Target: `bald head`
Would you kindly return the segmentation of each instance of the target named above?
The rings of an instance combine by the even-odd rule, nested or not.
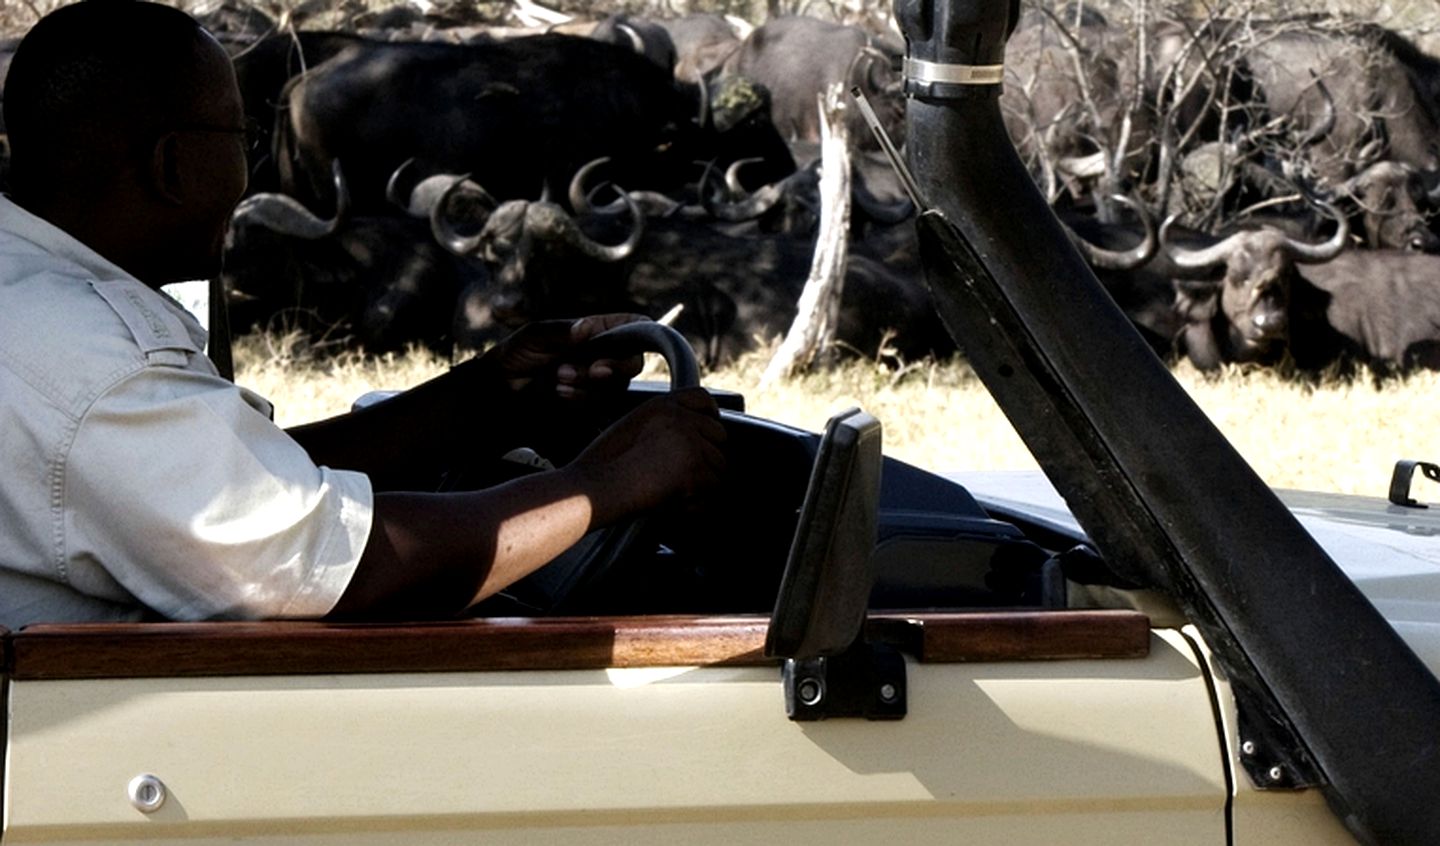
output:
[[[75,186],[109,178],[122,168],[140,161],[155,135],[172,125],[193,119],[194,104],[202,97],[204,57],[209,37],[192,17],[172,7],[136,0],[86,0],[56,10],[34,26],[16,50],[4,87],[4,117],[12,149],[14,184],[17,194],[30,194],[58,185]]]
[[[150,285],[207,277],[218,271],[226,222],[246,186],[244,112],[232,65],[224,49],[189,16],[171,7],[140,0],[83,0],[47,15],[26,35],[13,58],[4,91],[4,114],[12,152],[10,186],[12,198]]]

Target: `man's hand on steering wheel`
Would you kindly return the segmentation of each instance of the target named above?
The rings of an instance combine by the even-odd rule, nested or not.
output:
[[[725,463],[723,444],[727,435],[714,399],[699,386],[699,369],[692,350],[684,338],[672,329],[656,323],[606,317],[571,328],[577,336],[584,336],[584,348],[568,347],[566,355],[574,354],[581,363],[574,374],[596,378],[624,374],[623,384],[638,361],[637,350],[657,352],[665,359],[671,378],[671,392],[640,403],[594,436],[557,472],[570,478],[589,506],[591,532],[548,565],[501,592],[498,602],[540,613],[572,612],[588,593],[605,580],[612,567],[655,538],[648,533],[649,514],[661,506],[693,509],[720,483]],[[566,414],[567,421],[573,426],[574,415]]]
[[[479,363],[485,372],[506,382],[513,391],[521,391],[537,381],[553,386],[555,395],[563,399],[578,399],[590,392],[617,393],[624,390],[631,379],[640,372],[643,364],[642,356],[638,354],[617,358],[591,358],[585,355],[584,343],[605,331],[625,324],[648,320],[645,316],[630,314],[605,314],[570,320],[550,320],[531,323],[513,333],[482,356]]]

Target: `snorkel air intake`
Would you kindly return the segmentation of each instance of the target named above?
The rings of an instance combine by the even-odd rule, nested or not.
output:
[[[1198,625],[1233,685],[1240,706],[1245,768],[1259,787],[1319,786],[1350,830],[1367,843],[1437,843],[1440,834],[1440,684],[1190,399],[1107,295],[1039,193],[1006,135],[999,106],[1005,42],[1018,21],[1018,0],[896,0],[896,16],[907,39],[908,154],[924,211],[917,223],[928,283],[947,327],[1109,565],[1123,579],[1170,592]]]

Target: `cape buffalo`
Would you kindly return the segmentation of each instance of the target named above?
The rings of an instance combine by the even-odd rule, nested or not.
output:
[[[1346,248],[1350,232],[1343,216],[1338,216],[1337,230],[1328,241],[1318,244],[1303,242],[1271,227],[1237,232],[1203,247],[1190,248],[1173,245],[1162,228],[1167,257],[1179,271],[1177,307],[1186,324],[1181,338],[1183,351],[1198,368],[1208,370],[1227,362],[1277,363],[1283,357],[1291,340],[1292,291],[1300,277],[1297,264],[1320,264],[1334,259]],[[1223,276],[1217,280],[1186,280],[1185,276],[1223,268]]]
[[[859,28],[806,17],[784,17],[772,19],[754,30],[725,64],[723,73],[743,75],[765,86],[771,91],[774,124],[788,140],[819,141],[817,99],[831,84],[842,83],[846,91],[858,86],[865,92],[892,138],[902,136],[903,107],[898,70],[904,51],[890,39],[873,36]],[[863,148],[876,145],[858,109],[851,109],[847,120],[852,145]]]
[[[457,258],[436,245],[425,221],[401,216],[350,216],[344,180],[336,167],[338,207],[334,217],[322,220],[286,195],[260,193],[247,198],[234,213],[227,236],[222,275],[232,298],[232,319],[239,327],[298,328],[314,336],[351,341],[371,352],[385,352],[417,342],[445,354],[451,350],[457,299],[465,285],[484,282],[484,266]]]
[[[1440,369],[1440,257],[1395,250],[1365,250],[1346,253],[1329,262],[1301,269],[1302,282],[1291,291],[1296,305],[1292,308],[1291,349],[1297,364],[1310,370],[1327,366],[1340,359],[1365,363],[1381,375],[1417,368]]]
[[[460,235],[443,199],[433,214],[437,238],[454,251],[483,258],[490,267],[493,285],[484,295],[485,307],[473,302],[471,311],[501,325],[473,326],[478,338],[487,339],[496,331],[542,317],[569,317],[599,311],[632,310],[658,317],[677,305],[684,307],[674,326],[687,335],[709,365],[719,364],[788,329],[797,311],[797,302],[810,268],[812,248],[810,240],[780,235],[738,236],[721,232],[704,222],[675,217],[642,221],[633,200],[625,217],[591,221],[597,237],[590,237],[555,204],[542,201],[502,203],[471,237]],[[837,336],[842,342],[866,355],[897,355],[904,359],[953,352],[953,342],[940,324],[919,274],[904,274],[867,255],[850,254]]]
[[[1422,170],[1434,170],[1440,163],[1434,144],[1440,130],[1440,63],[1394,32],[1370,24],[1325,29],[1306,22],[1269,22],[1242,52],[1266,111],[1304,125],[1321,107],[1315,80],[1324,80],[1336,105],[1337,123],[1320,145],[1316,156],[1321,175],[1337,181],[1350,176],[1364,159],[1360,151],[1375,141],[1369,155],[1404,163]]]
[[[498,198],[533,196],[544,185],[563,186],[577,168],[599,156],[610,156],[629,186],[667,189],[684,184],[696,161],[762,157],[777,178],[794,169],[789,152],[770,122],[763,93],[752,88],[712,99],[698,87],[684,85],[631,49],[580,37],[544,35],[483,44],[374,43],[352,46],[297,80],[288,92],[289,131],[279,161],[285,193],[328,203],[328,163],[341,158],[357,184],[356,209],[366,212],[383,207],[384,182],[402,162],[415,157],[427,172],[470,173]]]

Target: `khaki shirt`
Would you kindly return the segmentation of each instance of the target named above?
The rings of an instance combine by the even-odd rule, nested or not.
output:
[[[333,607],[349,582],[365,545],[372,519],[374,497],[366,475],[316,466],[300,446],[272,422],[268,402],[220,377],[204,352],[205,333],[190,314],[60,230],[0,196],[0,625],[13,628],[32,622],[123,620],[158,616],[183,620],[321,616]]]

